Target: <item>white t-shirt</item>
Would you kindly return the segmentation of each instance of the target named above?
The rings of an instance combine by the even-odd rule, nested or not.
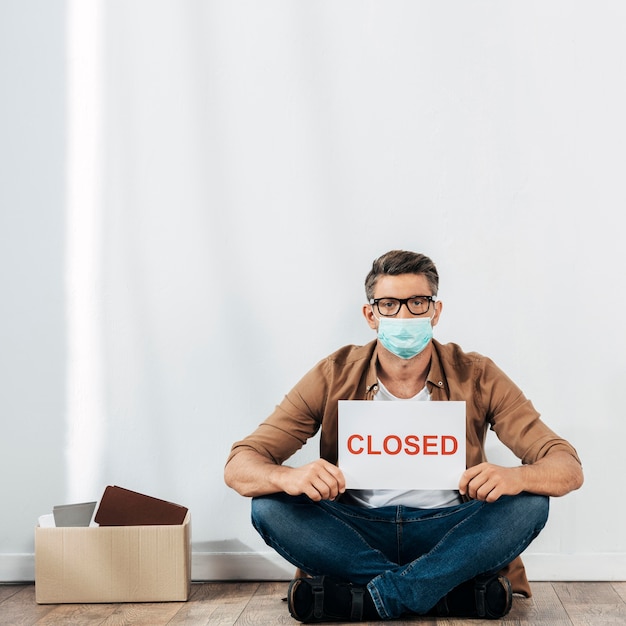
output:
[[[355,489],[346,491],[346,503],[355,504],[369,508],[376,508],[386,506],[396,506],[401,505],[414,508],[439,508],[457,505],[462,502],[458,490],[402,490],[380,489]],[[420,392],[411,398],[405,399],[397,398],[386,389],[382,383],[378,380],[379,390],[373,401],[430,401],[430,395],[426,386]]]

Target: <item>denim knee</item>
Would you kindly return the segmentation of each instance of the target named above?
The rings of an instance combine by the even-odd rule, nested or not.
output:
[[[281,492],[279,493],[271,494],[252,498],[251,507],[251,517],[252,523],[256,530],[262,534],[262,529],[276,528],[288,515],[288,511],[292,510],[295,505],[301,502],[309,500],[304,496],[292,496]]]
[[[549,497],[541,495],[533,494],[525,492],[513,497],[515,504],[514,508],[511,512],[517,519],[519,524],[527,528],[532,528],[535,532],[535,536],[541,531],[547,522],[549,511]]]
[[[252,498],[251,505],[251,519],[253,525],[259,532],[261,528],[265,527],[265,522],[270,520],[276,516],[276,508],[277,508],[275,499],[270,496],[262,496]]]
[[[529,517],[535,520],[535,527],[537,531],[540,531],[545,525],[547,521],[549,513],[549,497],[535,494],[528,494],[526,513]]]
[[[507,536],[513,540],[518,539],[524,541],[535,538],[541,531],[547,522],[549,510],[549,497],[523,492],[515,496],[503,496],[491,505],[486,504],[487,510],[491,510],[495,516],[492,521],[495,523],[494,532],[496,532],[496,526],[501,529],[505,529]],[[495,508],[491,509],[494,504]]]

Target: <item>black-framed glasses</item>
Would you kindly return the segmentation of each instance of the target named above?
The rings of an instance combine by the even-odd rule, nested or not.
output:
[[[409,298],[401,299],[388,297],[375,299],[370,299],[369,303],[377,308],[380,315],[385,316],[394,316],[398,314],[403,303],[412,315],[423,315],[429,311],[431,303],[435,302],[434,296],[413,296]]]

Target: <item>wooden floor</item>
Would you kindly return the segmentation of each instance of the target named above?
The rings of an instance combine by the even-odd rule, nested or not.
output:
[[[56,625],[159,626],[164,625],[269,626],[300,623],[290,618],[284,598],[287,590],[287,583],[261,582],[213,583],[193,583],[189,602],[141,604],[39,605],[35,603],[34,585],[0,585],[0,622],[3,626],[42,625]],[[532,584],[534,595],[531,600],[515,596],[511,612],[501,621],[421,618],[417,617],[407,620],[396,620],[390,623],[396,625],[409,624],[458,626],[503,623],[521,626],[603,626],[613,624],[626,625],[626,582],[574,582],[542,582]]]

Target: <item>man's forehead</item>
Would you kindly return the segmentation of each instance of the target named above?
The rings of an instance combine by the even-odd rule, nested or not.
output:
[[[400,275],[383,275],[379,277],[376,283],[375,290],[376,297],[387,296],[395,296],[397,291],[408,292],[402,294],[405,298],[414,295],[431,295],[431,289],[427,279],[423,274],[402,274]]]

